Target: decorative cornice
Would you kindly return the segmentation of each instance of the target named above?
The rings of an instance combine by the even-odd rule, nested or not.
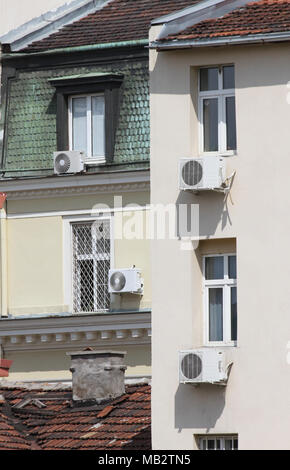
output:
[[[82,176],[71,176],[61,177],[39,178],[23,180],[18,180],[0,181],[1,192],[7,193],[8,200],[23,199],[46,198],[59,196],[62,197],[73,195],[100,193],[135,192],[136,191],[150,191],[150,178],[149,171],[132,171],[132,172],[108,174],[97,174]]]
[[[1,328],[0,333],[0,343],[4,351],[32,351],[43,350],[77,348],[89,346],[98,347],[151,344],[151,315],[148,311],[147,313],[137,313],[103,314],[88,315],[84,314],[61,317],[29,319],[1,319],[0,324]]]

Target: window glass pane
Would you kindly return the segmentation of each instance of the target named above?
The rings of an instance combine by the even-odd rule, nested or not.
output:
[[[216,450],[221,450],[221,441],[218,437],[216,440]]]
[[[210,288],[209,291],[209,341],[223,341],[223,288]]]
[[[105,138],[104,140],[105,134],[105,121],[104,116],[105,118],[104,111],[105,111],[104,107],[104,96],[93,96],[92,99],[92,156],[104,156],[105,152]]]
[[[210,450],[215,450],[215,440],[213,439],[208,439],[207,444],[208,444],[207,449]]]
[[[205,260],[205,279],[208,280],[223,279],[224,277],[224,257],[222,256],[213,256],[211,257],[206,257]]]
[[[218,98],[212,98],[210,99],[203,99],[203,117],[204,139],[204,151],[218,151]]]
[[[233,450],[232,441],[232,439],[225,439],[225,450]]]
[[[236,150],[236,126],[235,105],[235,97],[233,96],[231,97],[226,97],[226,123],[227,145],[227,150]]]
[[[75,237],[76,253],[78,255],[92,255],[92,225],[90,224],[82,224],[78,225],[76,224],[74,229],[77,234],[76,239]]]
[[[237,278],[236,273],[236,256],[234,255],[232,255],[228,257],[228,277],[231,279],[235,279]]]
[[[200,91],[218,90],[218,79],[219,69],[217,68],[203,68],[201,69],[200,70]]]
[[[87,100],[85,96],[81,98],[73,98],[72,101],[72,149],[74,150],[87,152]]]
[[[231,290],[231,339],[232,341],[236,341],[237,339],[237,289],[236,287],[232,287]]]
[[[207,443],[206,439],[202,439],[204,440],[201,440],[201,450],[207,450]]]
[[[110,220],[97,220],[93,223],[78,223],[72,225],[73,247],[73,285],[74,307],[74,312],[91,312],[108,309],[110,304],[110,297],[108,291],[108,275],[110,267]]]
[[[96,300],[96,309],[99,310],[104,309],[104,305],[107,309],[109,307],[110,297],[108,290],[108,280],[110,265],[110,260],[99,260],[96,264],[96,281],[97,285]]]
[[[235,87],[235,83],[234,66],[224,66],[223,69],[223,89],[234,89]]]
[[[92,258],[85,260],[79,260],[77,270],[78,268],[79,282],[79,310],[82,312],[90,312],[94,311],[94,299],[93,295],[94,291],[94,277],[93,273],[94,267]]]
[[[238,450],[238,439],[234,439],[234,450]]]

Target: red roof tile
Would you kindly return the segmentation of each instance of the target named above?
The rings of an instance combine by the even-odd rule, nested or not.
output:
[[[9,449],[30,449],[39,448],[45,450],[71,450],[76,449],[99,450],[112,449],[116,450],[131,449],[150,450],[151,446],[150,388],[148,384],[130,385],[126,387],[126,394],[116,399],[100,404],[90,402],[87,406],[79,406],[72,402],[71,391],[58,389],[54,391],[39,390],[2,386],[0,381],[0,393],[2,397],[0,401],[0,450]],[[39,408],[35,399],[40,401],[46,406]]]
[[[116,42],[143,39],[147,38],[151,20],[158,17],[195,4],[199,0],[112,0],[103,8],[89,15],[84,18],[64,27],[57,32],[44,39],[35,42],[28,46],[25,51],[32,52],[41,51],[49,49],[61,48],[101,43]]]
[[[177,34],[168,36],[165,40],[192,40],[234,36],[244,36],[263,33],[272,33],[290,31],[290,0],[263,0],[258,2],[252,2],[229,13],[220,18],[203,21],[190,27],[183,31]]]

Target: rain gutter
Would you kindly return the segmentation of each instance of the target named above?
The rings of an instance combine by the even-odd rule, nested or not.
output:
[[[23,53],[19,52],[15,53],[3,53],[2,56],[3,59],[20,58],[31,57],[52,55],[65,53],[84,52],[114,48],[129,47],[143,46],[147,46],[149,43],[148,39],[141,39],[139,40],[135,40],[116,42],[105,43],[89,45],[71,47],[59,48],[48,50],[36,52],[28,53]]]
[[[244,37],[240,36],[235,36],[218,38],[210,39],[201,39],[193,40],[195,39],[182,40],[160,41],[154,41],[149,44],[149,49],[165,50],[184,49],[189,48],[200,47],[223,46],[266,43],[274,42],[289,41],[290,39],[290,31],[280,33],[258,34],[248,35]]]

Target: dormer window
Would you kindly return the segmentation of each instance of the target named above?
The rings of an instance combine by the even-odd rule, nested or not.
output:
[[[92,95],[79,95],[69,97],[69,144],[70,150],[76,150],[85,152],[87,163],[100,163],[105,162],[105,99],[104,94],[94,94]]]
[[[57,151],[72,150],[83,151],[85,154],[85,164],[92,165],[103,163],[112,163],[114,156],[115,139],[120,107],[121,95],[121,89],[123,81],[123,75],[119,74],[105,73],[88,73],[88,74],[65,77],[54,78],[49,80],[51,84],[56,88],[57,106]]]

